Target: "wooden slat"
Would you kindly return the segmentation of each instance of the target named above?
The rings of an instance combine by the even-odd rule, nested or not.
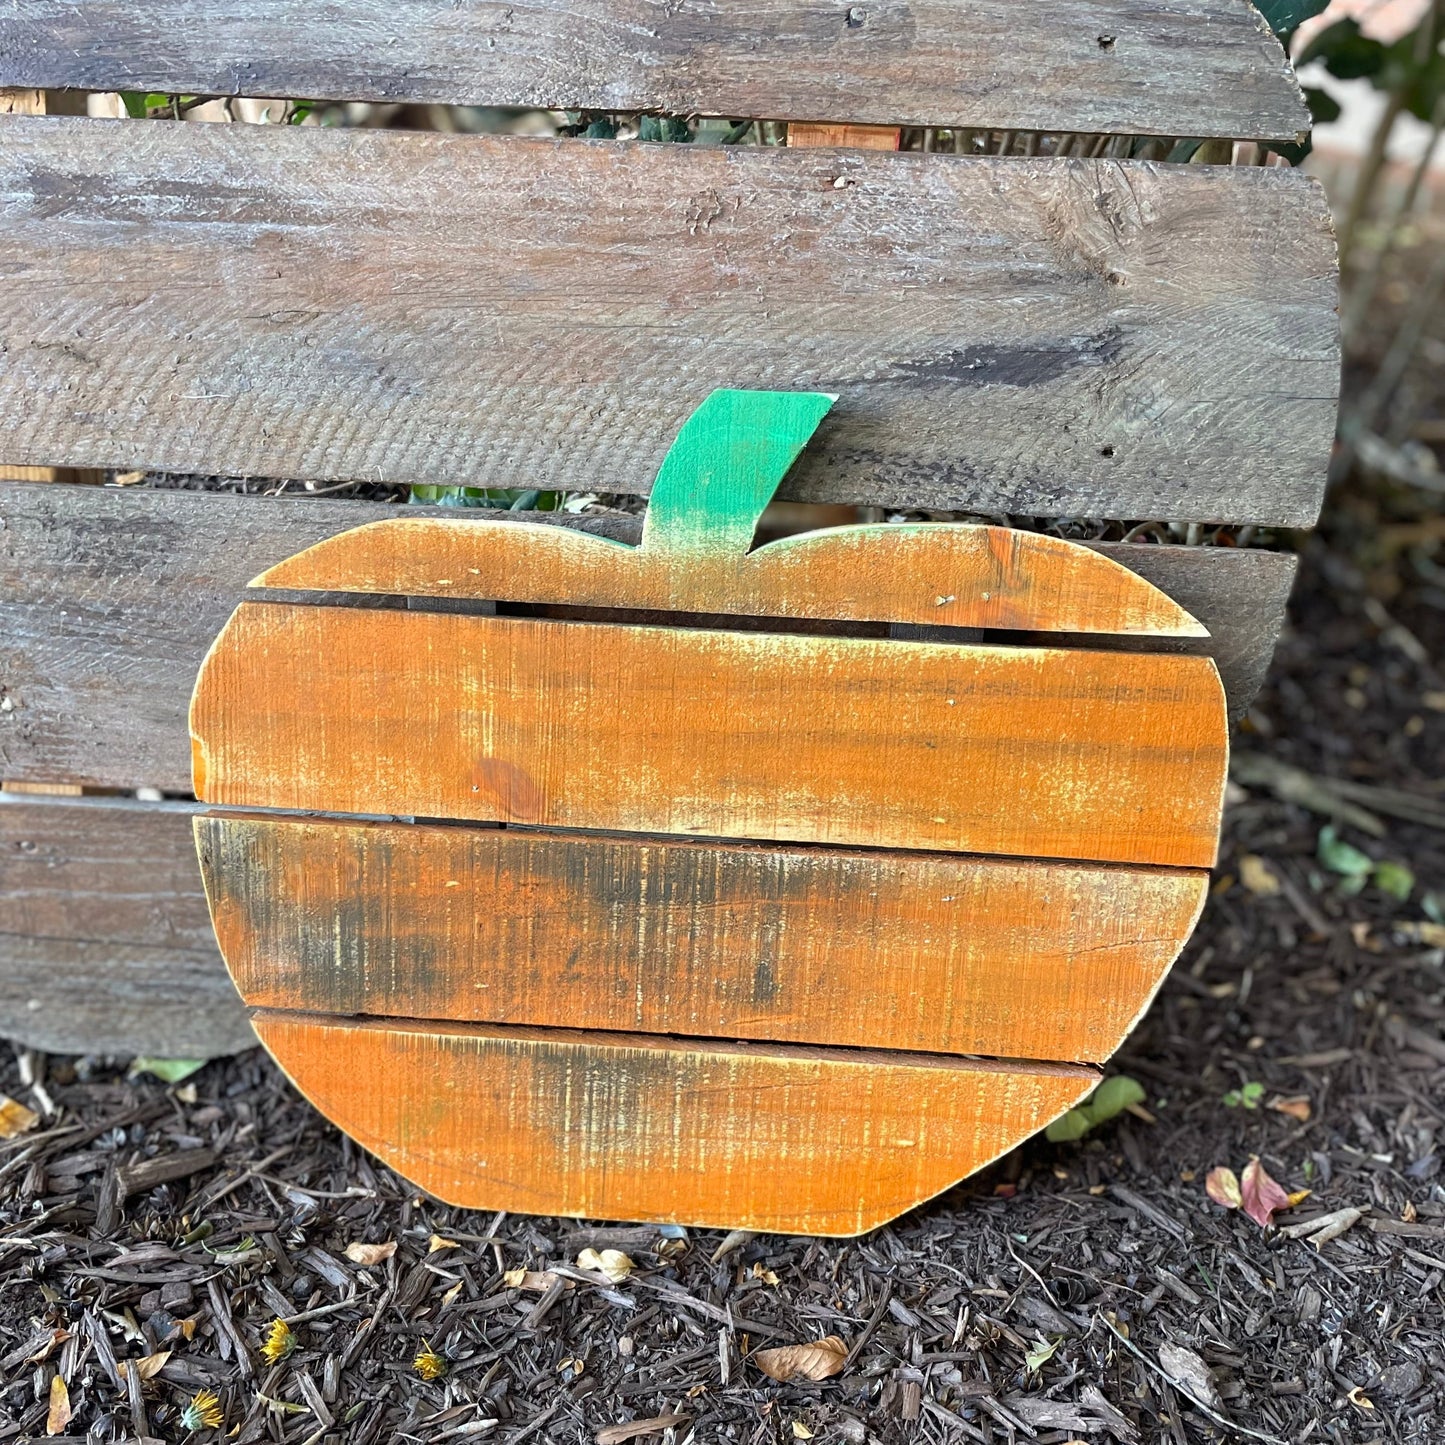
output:
[[[589,838],[514,830],[212,816],[196,819],[197,840],[221,949],[248,1004],[273,1009],[610,1030],[1098,1062],[1111,1056],[1150,1001],[1203,907],[1207,873],[900,854]]]
[[[274,603],[240,606],[203,665],[191,710],[195,791],[202,801],[226,805],[493,821],[545,826],[1208,867],[1214,862],[1227,757],[1223,696],[1213,664],[1201,658],[628,626]]]
[[[593,608],[749,615],[758,617],[890,622],[948,627],[1198,637],[1206,630],[1161,590],[1103,554],[1054,538],[996,526],[884,524],[838,528],[786,538],[747,553],[726,547],[671,549],[647,532],[640,550],[556,528],[520,536],[514,527],[458,518],[402,517],[363,527],[318,545],[261,575],[253,585],[270,588],[477,599]]]
[[[10,801],[0,802],[0,1035],[48,1051],[205,1059],[255,1045],[254,1034],[216,948],[192,843],[190,814],[161,807],[100,801]]]
[[[894,126],[873,126],[842,124],[793,123],[788,126],[787,145],[798,148],[821,147],[897,150],[901,140],[901,128]]]
[[[1252,138],[1294,139],[1310,122],[1277,40],[1243,0],[1094,0],[1084,12],[1062,0],[923,0],[830,6],[799,0],[748,5],[659,4],[652,0],[543,0],[516,7],[460,6],[452,0],[350,0],[322,11],[302,0],[14,0],[0,14],[0,85],[452,103],[612,111],[652,110],[782,119]]]
[[[255,1018],[258,1035],[303,1094],[361,1144],[429,1192],[460,1207],[734,1227],[792,1233],[852,1235],[874,1227],[925,1200],[1013,1147],[1086,1094],[1098,1080],[1094,1070],[1064,1065],[991,1063],[881,1052],[691,1043],[638,1035],[349,1021],[264,1011]]]
[[[794,499],[1014,513],[1311,525],[1318,512],[1334,425],[1339,370],[1334,239],[1319,186],[1295,171],[753,147],[720,148],[275,127],[106,124],[82,119],[6,117],[0,149],[0,259],[11,282],[0,293],[0,429],[15,463],[143,466],[185,472],[551,487],[644,494],[682,422],[716,386],[825,390],[841,400],[780,493]]]
[[[192,784],[186,712],[199,665],[252,577],[303,548],[356,525],[394,515],[395,509],[371,503],[270,499],[175,492],[0,484],[0,778],[187,792]],[[1225,549],[1111,545],[1099,549],[1166,589],[1212,631],[1202,647],[1219,665],[1235,717],[1248,706],[1268,665],[1296,567],[1292,556]],[[634,544],[639,536],[636,519],[510,515],[517,525],[583,525]]]

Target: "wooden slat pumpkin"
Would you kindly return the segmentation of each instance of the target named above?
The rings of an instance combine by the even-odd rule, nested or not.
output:
[[[1211,660],[1150,650],[1151,639],[1199,636],[1201,625],[1162,592],[1099,553],[1056,539],[979,525],[882,525],[837,529],[749,549],[762,508],[832,403],[820,394],[717,391],[684,426],[654,485],[641,546],[465,519],[393,518],[333,538],[268,571],[253,584],[293,595],[239,606],[202,668],[191,711],[197,797],[225,808],[196,820],[202,867],[220,947],[268,1049],[320,1110],[418,1184],[458,1205],[848,1235],[884,1222],[996,1157],[1086,1095],[1167,971],[1199,913],[1216,844],[1228,749],[1223,691]],[[1068,634],[1068,646],[1031,645],[1039,632]]]

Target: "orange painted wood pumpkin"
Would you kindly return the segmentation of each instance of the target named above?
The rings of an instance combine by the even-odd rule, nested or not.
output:
[[[663,464],[636,549],[566,529],[431,516],[402,516],[337,536],[269,570],[252,585],[290,595],[243,602],[204,662],[192,706],[196,793],[218,807],[195,827],[220,948],[269,1051],[320,1111],[420,1186],[459,1206],[849,1235],[886,1221],[987,1163],[1081,1100],[1151,998],[1198,918],[1215,852],[1228,753],[1223,691],[1211,660],[1150,650],[1149,638],[1202,636],[1200,625],[1158,589],[1087,547],[1009,529],[951,524],[857,526],[750,547],[760,512],[832,402],[819,394],[721,391],[694,413]]]

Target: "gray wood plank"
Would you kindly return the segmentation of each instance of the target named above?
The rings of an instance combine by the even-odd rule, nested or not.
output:
[[[781,493],[794,499],[1050,515],[1311,525],[1319,511],[1339,384],[1336,260],[1328,213],[1318,184],[1291,170],[714,147],[10,117],[0,120],[0,425],[9,461],[295,477],[540,486],[644,494],[682,420],[717,385],[821,389],[842,398]]]
[[[101,800],[15,800],[0,794],[0,1035],[48,1051],[204,1059],[250,1047],[256,1039],[213,940],[187,813],[160,806],[123,805]]]
[[[181,492],[125,491],[37,484],[0,484],[0,777],[11,781],[66,782],[130,789],[147,785],[182,794],[191,789],[187,705],[200,662],[252,576],[334,532],[392,513],[381,504],[252,498]],[[1235,716],[1246,707],[1268,663],[1294,570],[1294,558],[1270,553],[1112,543],[1100,548],[1176,595],[1215,635],[1200,646],[1218,660]],[[635,518],[569,519],[623,540],[636,539]]]
[[[823,121],[1252,138],[1292,139],[1308,127],[1308,115],[1278,43],[1253,7],[1240,0],[1026,0],[873,0],[856,5],[805,0],[748,0],[723,6],[700,0],[536,0],[524,5],[462,4],[455,0],[351,0],[322,8],[296,0],[11,0],[0,12],[0,86],[126,90],[704,114]]]

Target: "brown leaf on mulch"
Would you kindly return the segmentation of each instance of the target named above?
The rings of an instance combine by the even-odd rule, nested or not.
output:
[[[1290,1206],[1289,1193],[1266,1172],[1258,1156],[1253,1156],[1243,1172],[1241,1179],[1241,1206],[1246,1214],[1262,1227],[1267,1227],[1273,1222],[1273,1214]]]
[[[623,1445],[629,1441],[653,1434],[686,1422],[690,1417],[677,1414],[665,1414],[638,1421],[620,1423],[597,1430],[594,1438],[597,1445]]]
[[[72,1417],[72,1411],[67,1384],[63,1377],[58,1374],[52,1378],[49,1391],[45,1430],[48,1436],[56,1436],[64,1433]]]
[[[345,1256],[353,1262],[364,1267],[370,1267],[379,1264],[392,1257],[397,1252],[397,1245],[395,1241],[373,1244],[354,1242],[346,1245]]]
[[[848,1352],[848,1346],[837,1335],[829,1335],[820,1341],[782,1346],[759,1351],[752,1356],[753,1363],[770,1378],[785,1383],[799,1377],[813,1381],[820,1381],[839,1374],[844,1367]]]
[[[33,1129],[39,1120],[39,1115],[22,1103],[6,1095],[0,1094],[0,1139],[7,1140]]]

